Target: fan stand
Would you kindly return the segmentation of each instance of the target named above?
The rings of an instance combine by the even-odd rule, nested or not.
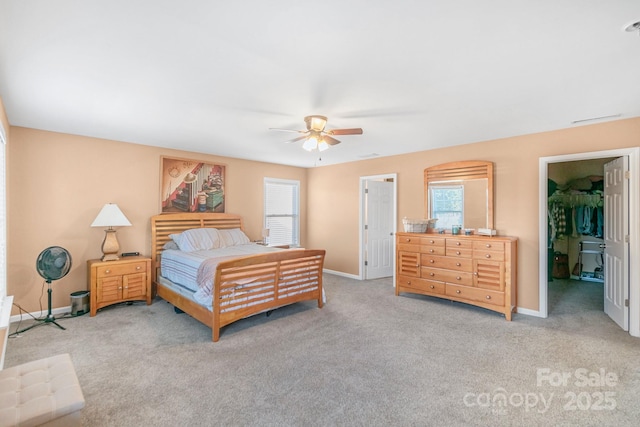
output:
[[[63,330],[66,330],[66,328],[62,326],[55,321],[55,317],[52,314],[52,297],[51,280],[45,280],[48,285],[48,311],[47,316],[43,319],[36,319],[36,323],[28,327],[15,332],[11,335],[16,335],[29,330],[38,326],[45,324],[49,324],[51,323]]]

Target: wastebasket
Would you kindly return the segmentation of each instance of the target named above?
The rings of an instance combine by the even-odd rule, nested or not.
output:
[[[70,294],[71,298],[71,316],[79,316],[88,313],[90,310],[90,306],[89,291],[77,291]]]

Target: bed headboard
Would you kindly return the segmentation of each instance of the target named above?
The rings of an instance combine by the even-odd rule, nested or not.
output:
[[[152,280],[155,282],[161,259],[159,254],[163,251],[163,246],[170,240],[169,235],[180,233],[186,230],[194,228],[211,228],[226,229],[239,228],[244,231],[242,219],[239,215],[223,213],[165,213],[151,217],[152,246],[151,250],[152,264]]]

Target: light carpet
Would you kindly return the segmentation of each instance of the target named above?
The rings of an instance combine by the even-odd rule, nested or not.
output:
[[[361,281],[325,274],[326,305],[320,310],[314,302],[300,303],[274,311],[271,316],[258,315],[223,328],[219,343],[211,342],[211,330],[185,314],[175,314],[171,306],[158,298],[150,307],[142,303],[117,305],[100,310],[97,315],[60,319],[66,332],[51,325],[40,326],[9,340],[5,363],[7,367],[65,352],[70,352],[87,402],[82,417],[85,426],[334,426],[471,426],[556,425],[569,426],[636,425],[640,416],[640,340],[619,329],[602,311],[602,285],[571,281],[551,283],[548,320],[516,314],[510,323],[502,315],[472,306],[418,295],[395,296],[391,278]]]

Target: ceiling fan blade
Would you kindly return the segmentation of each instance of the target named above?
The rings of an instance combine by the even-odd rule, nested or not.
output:
[[[287,141],[284,142],[286,143],[291,143],[299,141],[307,138],[307,135],[304,135]]]
[[[304,133],[306,133],[309,131],[303,130],[297,130],[278,128],[269,128],[269,130],[283,131],[286,132]]]
[[[328,135],[324,135],[323,138],[323,139],[327,144],[332,145],[336,145],[342,142]]]
[[[326,131],[328,134],[333,135],[350,135],[363,134],[363,130],[360,128],[351,128],[349,129],[334,129]]]

